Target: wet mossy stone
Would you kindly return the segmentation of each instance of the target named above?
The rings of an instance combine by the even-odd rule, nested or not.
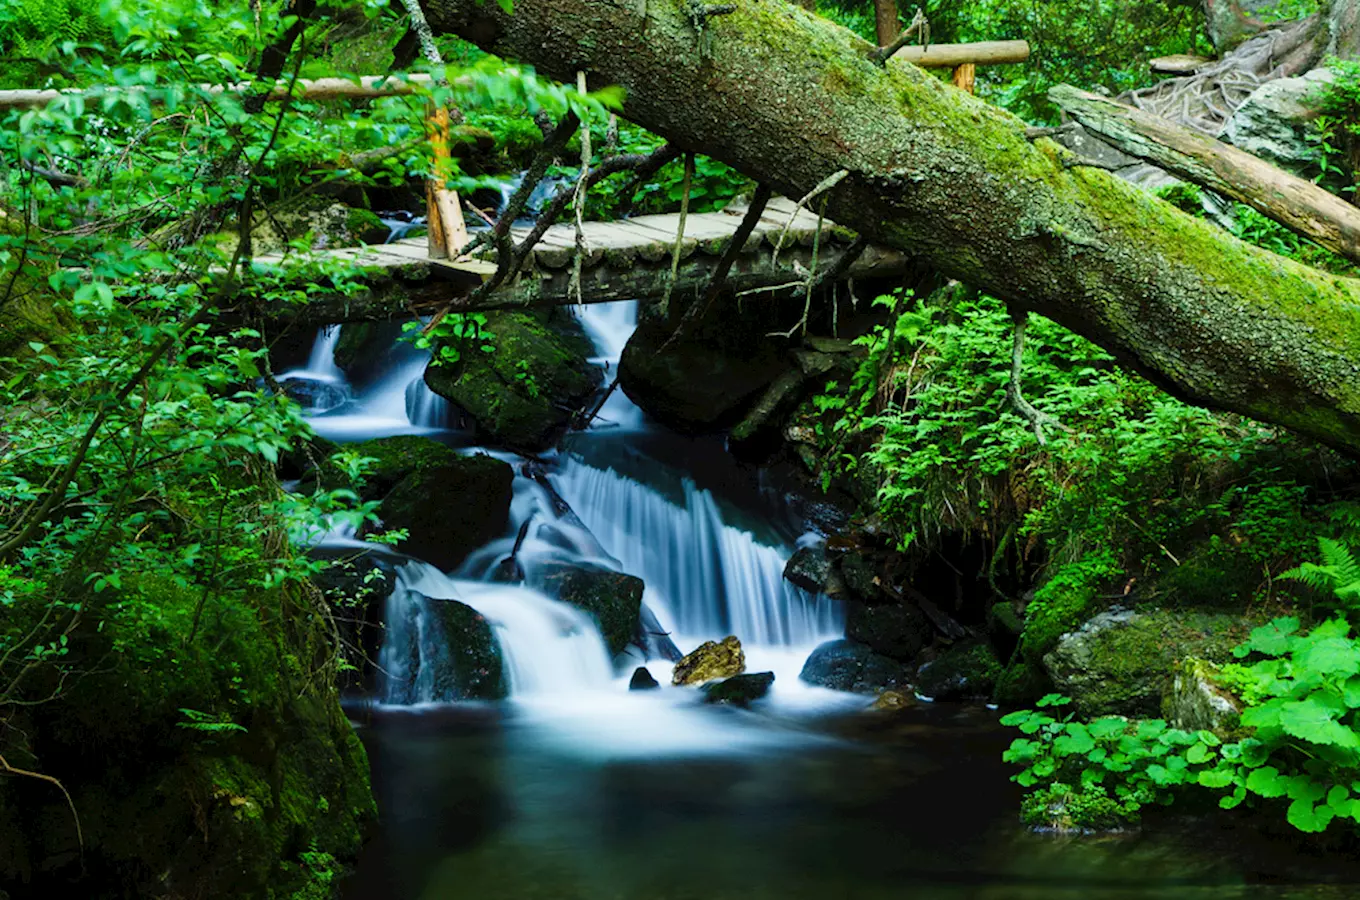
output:
[[[933,660],[922,665],[916,674],[916,688],[919,693],[934,700],[986,700],[991,698],[1004,668],[990,644],[984,641],[958,643],[948,648]]]
[[[334,364],[343,371],[352,382],[369,382],[378,376],[392,360],[397,350],[402,349],[397,343],[402,333],[400,322],[350,322],[341,324],[333,355]],[[414,348],[405,348],[409,353]]]
[[[429,609],[438,623],[447,647],[447,654],[435,674],[433,695],[440,700],[496,700],[505,698],[509,694],[502,653],[490,623],[474,609],[456,600],[429,598]]]
[[[799,548],[786,563],[783,575],[786,580],[798,587],[811,592],[818,593],[826,591],[829,578],[832,574],[831,561],[823,543]]]
[[[645,666],[639,666],[634,671],[629,684],[629,690],[633,691],[660,689],[660,684]]]
[[[595,567],[556,564],[546,567],[541,577],[541,589],[548,595],[590,614],[596,621],[611,655],[621,653],[638,633],[644,587],[644,582],[635,576]]]
[[[407,473],[383,499],[379,508],[379,515],[386,529],[406,529],[409,535],[400,545],[401,551],[430,563],[446,571],[456,568],[471,552],[504,533],[507,527],[512,494],[513,470],[509,464],[485,455],[459,456],[453,454],[446,462],[421,466]]]
[[[707,684],[702,687],[705,702],[711,704],[728,704],[744,707],[767,695],[775,679],[774,672],[761,672],[736,675],[721,681]]]
[[[1084,717],[1107,715],[1154,717],[1161,714],[1162,697],[1169,691],[1178,663],[1190,657],[1217,664],[1231,660],[1231,649],[1245,639],[1255,623],[1238,614],[1205,611],[1192,608],[1142,611],[1112,611],[1098,614],[1079,629],[1062,636],[1055,649],[1044,657],[1044,665],[1057,691],[1073,698],[1076,712]]]
[[[811,654],[800,672],[799,679],[806,683],[841,691],[876,695],[886,690],[912,691],[910,672],[906,666],[855,641],[841,639],[820,644]]]
[[[632,401],[653,418],[677,430],[688,432],[711,432],[735,424],[763,390],[790,366],[780,353],[766,342],[755,342],[731,349],[702,335],[683,338],[667,344],[673,328],[656,321],[644,321],[628,340],[619,363],[619,385]]]
[[[870,605],[853,600],[847,602],[846,638],[866,644],[875,651],[903,662],[909,661],[919,653],[932,635],[932,628],[928,620],[913,604],[898,602]]]
[[[836,566],[845,585],[851,595],[869,603],[878,602],[882,597],[882,593],[876,581],[877,574],[873,566],[864,554],[852,551],[841,556],[837,561]]]
[[[479,438],[487,443],[533,453],[548,449],[565,430],[574,414],[592,398],[602,382],[602,372],[588,361],[595,351],[577,321],[559,310],[548,320],[525,313],[497,312],[487,314],[486,330],[492,335],[487,345],[495,349],[488,353],[473,345],[464,349],[456,362],[429,366],[424,377],[429,388],[464,410],[474,421]]]
[[[681,659],[674,667],[672,681],[674,685],[694,685],[742,674],[745,669],[745,656],[739,640],[730,634],[721,641],[707,641]]]
[[[372,461],[358,493],[363,500],[380,500],[410,474],[451,464],[462,458],[456,451],[429,437],[414,435],[400,435],[350,443],[344,448]],[[314,460],[322,463],[321,467],[303,475],[299,490],[310,492],[317,488],[332,489],[349,485],[340,470],[325,461],[340,449],[340,445],[320,438],[313,438],[311,452],[300,451],[299,462],[308,463]]]

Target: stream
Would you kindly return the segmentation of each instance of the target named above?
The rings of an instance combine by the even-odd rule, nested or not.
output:
[[[987,708],[927,703],[889,717],[865,714],[868,698],[805,685],[796,676],[815,645],[844,634],[839,604],[783,580],[783,564],[808,529],[783,495],[734,462],[717,440],[679,436],[649,422],[621,391],[613,391],[592,428],[571,435],[542,462],[548,486],[524,475],[514,454],[474,447],[450,425],[450,409],[420,378],[428,356],[403,343],[391,349],[368,384],[352,387],[332,359],[339,328],[321,330],[306,365],[280,377],[311,384],[312,424],[320,435],[340,441],[423,433],[516,465],[509,529],[448,574],[416,559],[403,565],[386,607],[378,700],[351,711],[370,758],[381,820],[343,894],[350,900],[796,900],[804,898],[1217,898],[1360,897],[1357,874],[1299,856],[1249,829],[1227,830],[1198,819],[1175,819],[1135,834],[1070,839],[1034,833],[1018,824],[1019,793],[999,757],[1012,736]],[[661,656],[612,660],[593,619],[535,589],[545,565],[586,562],[642,577],[645,613],[686,653],[703,641],[736,633],[746,651],[748,672],[774,671],[771,695],[749,710],[703,706],[695,689],[670,687],[672,663]],[[432,676],[445,650],[426,623],[428,596],[458,598],[489,620],[504,657],[511,697],[500,703],[442,702]],[[635,322],[636,304],[615,302],[577,310],[609,379]],[[489,580],[525,523],[522,586]],[[646,664],[661,690],[629,692],[633,667]]]

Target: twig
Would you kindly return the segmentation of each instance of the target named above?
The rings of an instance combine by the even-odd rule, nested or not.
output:
[[[686,153],[684,157],[684,168],[681,203],[675,242],[673,246],[670,275],[659,308],[663,318],[668,316],[669,301],[678,275],[678,270],[682,249],[694,170],[694,154]]]
[[[809,202],[837,185],[849,175],[849,170],[843,168],[829,176],[817,185],[797,202],[780,232],[775,242],[771,258],[772,264],[777,264],[778,253],[785,245],[785,240],[798,214]]]
[[[905,46],[912,37],[920,36],[920,43],[924,46],[929,46],[929,23],[923,11],[918,7],[911,22],[895,41],[888,45],[875,50],[870,57],[875,64],[881,67],[885,65],[886,61]]]
[[[70,794],[60,780],[52,776],[41,773],[12,766],[4,757],[0,755],[0,772],[7,774],[31,778],[49,783],[58,788],[62,793],[72,814],[75,826],[83,864],[83,833],[78,814]]]
[[[1021,388],[1024,342],[1028,319],[1028,311],[1012,310],[1013,328],[1013,340],[1010,378],[1006,390],[1007,396],[1017,411],[1032,427],[1040,447],[1047,445],[1042,426],[1049,425],[1070,433],[1071,429],[1052,416],[1037,409],[1024,399]]]
[[[583,304],[581,285],[583,261],[587,248],[583,225],[583,219],[588,187],[591,157],[591,139],[589,120],[584,117],[581,130],[581,166],[574,197],[575,217],[575,233],[574,238],[575,252],[567,291],[568,301],[574,295],[578,304]],[[577,72],[577,90],[584,100],[587,91],[586,74],[583,69]],[[584,106],[581,114],[585,114]]]

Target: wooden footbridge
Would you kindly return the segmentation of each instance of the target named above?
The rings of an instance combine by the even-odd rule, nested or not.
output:
[[[629,299],[656,300],[667,294],[684,299],[706,289],[748,210],[742,203],[719,212],[687,215],[681,237],[679,215],[645,215],[612,222],[584,222],[580,301],[589,303]],[[348,262],[364,270],[366,289],[355,297],[316,293],[295,313],[298,321],[318,323],[406,318],[449,308],[497,270],[490,255],[453,258],[433,256],[426,237],[360,247],[255,257],[255,265],[284,269],[322,258]],[[805,289],[809,275],[838,267],[840,279],[892,278],[908,272],[909,259],[900,251],[874,246],[850,249],[856,235],[779,197],[770,201],[733,262],[725,280],[730,291],[785,294]],[[575,225],[560,224],[549,227],[527,256],[519,274],[469,309],[504,309],[578,302],[569,286],[577,254]],[[517,246],[529,235],[530,226],[512,228],[510,236]],[[680,261],[672,284],[671,267],[678,239]],[[849,251],[855,258],[842,260]]]

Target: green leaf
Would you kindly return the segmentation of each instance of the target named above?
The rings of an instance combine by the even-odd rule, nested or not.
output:
[[[1206,762],[1214,756],[1213,751],[1208,747],[1202,744],[1196,744],[1187,751],[1185,759],[1192,764],[1200,764]]]
[[[1246,780],[1245,785],[1246,789],[1261,796],[1268,798],[1284,797],[1288,787],[1288,780],[1281,777],[1279,770],[1271,765],[1253,770]]]
[[[1208,769],[1198,773],[1197,780],[1200,785],[1209,788],[1223,788],[1233,783],[1235,777],[1231,771],[1222,769]]]
[[[1287,815],[1288,821],[1298,830],[1309,833],[1316,833],[1324,831],[1335,815],[1334,811],[1327,805],[1315,805],[1311,800],[1299,799],[1290,804]]]

